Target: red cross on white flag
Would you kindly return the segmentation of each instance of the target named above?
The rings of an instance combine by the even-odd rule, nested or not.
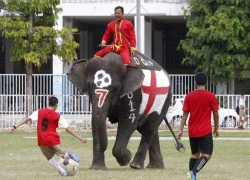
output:
[[[170,83],[169,79],[165,72],[163,70],[159,71],[151,70],[143,70],[145,77],[141,88],[142,92],[142,103],[140,109],[140,114],[145,114],[143,115],[151,114],[149,113],[156,111],[159,115],[161,111],[167,97],[169,91],[169,87]]]

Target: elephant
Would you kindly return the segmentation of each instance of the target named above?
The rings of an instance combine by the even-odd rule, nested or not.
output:
[[[90,169],[107,169],[105,162],[105,158],[104,153],[107,148],[108,141],[107,136],[106,121],[107,117],[111,123],[118,123],[116,140],[112,152],[120,166],[127,166],[130,162],[130,167],[136,169],[143,169],[147,152],[149,152],[149,163],[146,168],[155,168],[164,169],[163,157],[160,148],[158,128],[165,117],[172,98],[171,88],[169,76],[160,65],[148,57],[136,51],[133,60],[133,65],[125,66],[122,62],[121,56],[115,53],[110,53],[102,58],[96,57],[89,60],[80,60],[73,62],[67,75],[68,78],[82,94],[88,93],[92,108],[92,117],[93,155],[93,160]],[[132,161],[132,154],[127,147],[129,141],[132,134],[136,129],[141,135],[140,143],[136,153]]]

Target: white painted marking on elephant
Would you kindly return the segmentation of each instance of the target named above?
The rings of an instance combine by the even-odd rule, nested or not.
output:
[[[146,60],[141,57],[141,62],[146,66],[153,66],[153,64],[150,60]]]
[[[132,57],[134,63],[138,65],[140,65],[140,62],[137,57]]]
[[[107,95],[109,91],[105,89],[96,89],[95,92],[98,96],[99,94],[98,107],[102,107],[106,98]]]
[[[133,103],[131,99],[129,103],[130,108],[130,112],[132,112],[136,109],[133,108]]]
[[[129,93],[127,96],[130,101],[129,100],[129,104],[130,110],[128,110],[132,113],[129,114],[129,119],[132,119],[132,124],[136,118],[134,111],[137,110],[133,108],[133,103],[132,99],[133,97],[133,93]]]
[[[109,87],[107,86],[111,85],[112,81],[112,79],[110,75],[103,70],[100,70],[96,72],[94,78],[94,82],[96,85],[96,87],[100,88]]]
[[[127,93],[127,97],[130,99],[134,98],[133,97],[133,93],[129,93],[128,95]]]
[[[167,75],[166,74],[163,70],[158,71],[154,70],[144,70],[143,68],[143,72],[145,76],[141,89],[142,91],[142,102],[141,104],[139,113],[142,114],[146,115],[156,111],[159,115],[166,100],[168,94],[170,83],[170,82]]]

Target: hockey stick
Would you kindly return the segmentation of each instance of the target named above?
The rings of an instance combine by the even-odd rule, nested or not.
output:
[[[172,129],[167,119],[166,118],[165,116],[164,119],[164,120],[168,127],[170,131],[174,138],[175,142],[175,146],[177,150],[177,151],[182,152],[186,151],[185,150],[185,148],[183,144],[176,138],[175,134]]]
[[[98,45],[98,46],[103,47],[114,47],[114,45],[100,45],[102,44]]]

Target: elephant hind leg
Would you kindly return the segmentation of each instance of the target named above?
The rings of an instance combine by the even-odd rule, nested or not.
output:
[[[142,137],[139,147],[132,162],[130,163],[130,167],[134,169],[143,169],[144,167],[144,163],[147,151],[148,150],[148,146],[144,139],[146,139]]]
[[[149,148],[149,165],[148,163],[147,168],[153,168],[164,169],[163,157],[161,153],[159,139],[159,137],[158,130],[155,134],[151,144]]]
[[[144,167],[144,163],[146,156],[148,150],[153,136],[153,131],[149,130],[151,131],[143,131],[142,136],[140,143],[140,144],[133,160],[130,164],[130,167],[136,169],[143,169]]]
[[[136,169],[143,169],[143,165],[138,164],[134,162],[131,162],[130,165],[131,168]]]

